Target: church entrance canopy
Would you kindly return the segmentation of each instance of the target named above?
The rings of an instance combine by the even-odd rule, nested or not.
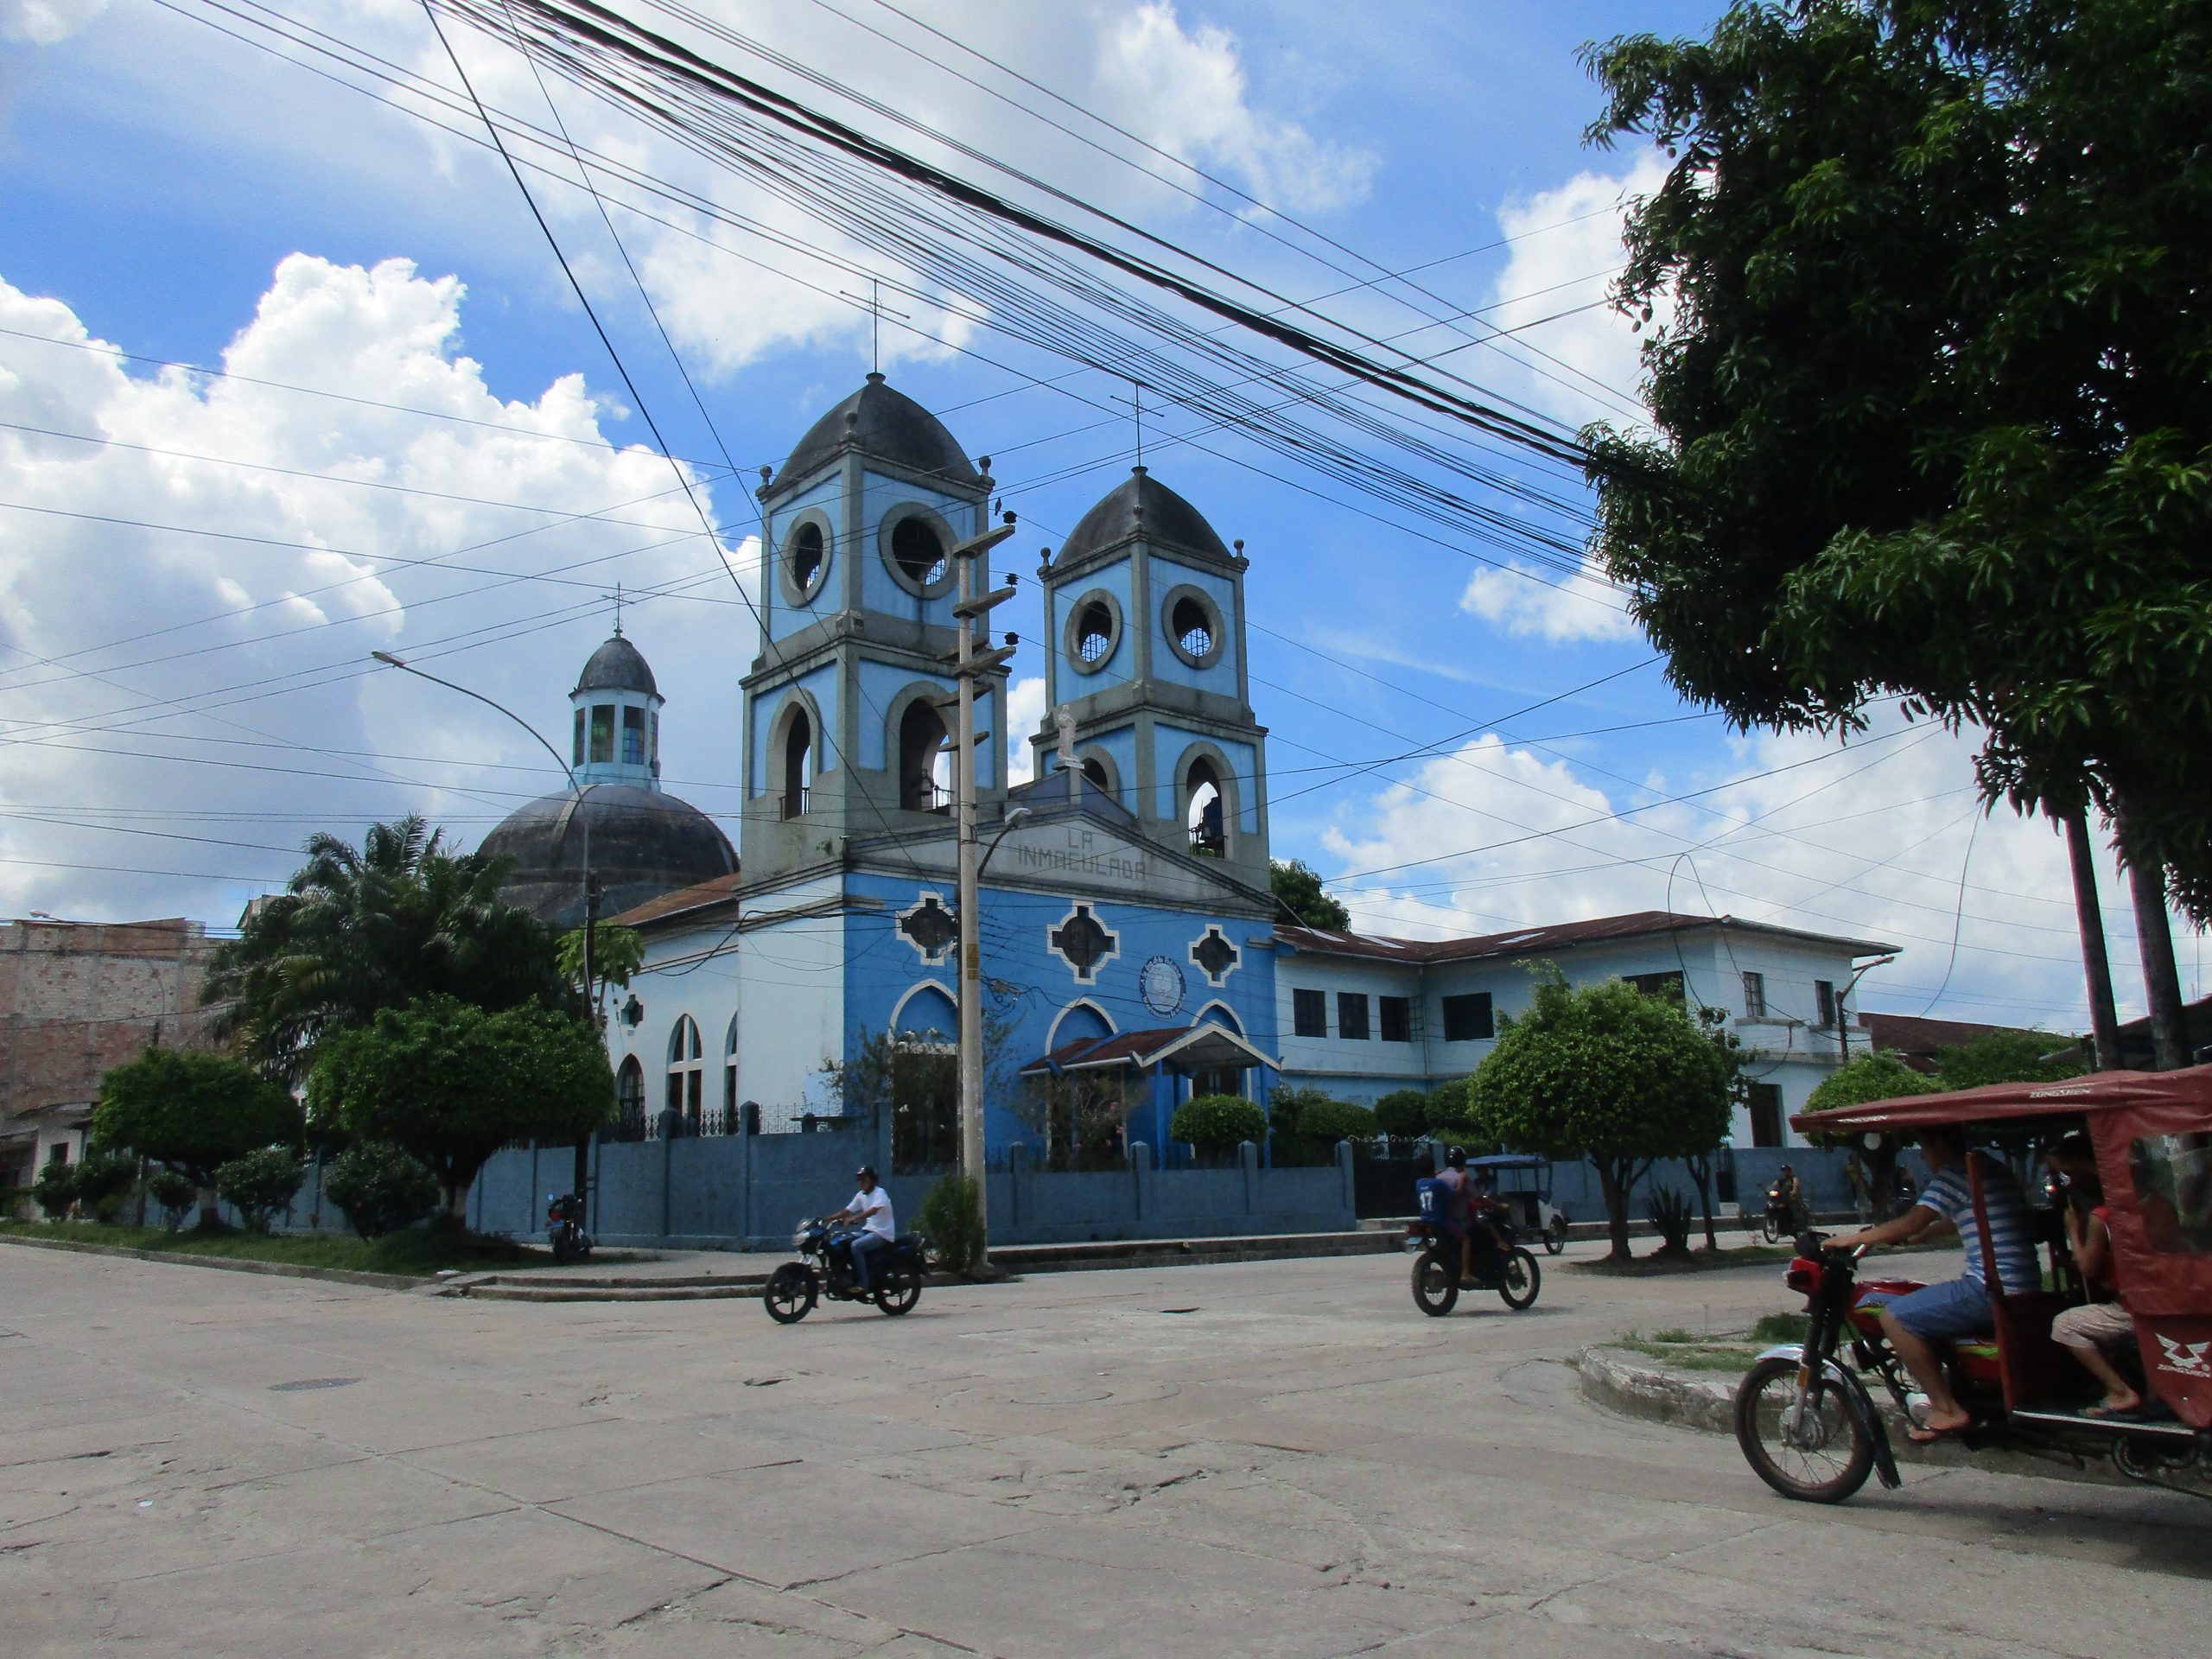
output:
[[[1185,1073],[1254,1068],[1280,1071],[1281,1065],[1241,1036],[1217,1025],[1209,1023],[1190,1027],[1165,1028],[1125,1033],[1102,1038],[1086,1037],[1064,1044],[1021,1068],[1023,1077],[1057,1077],[1069,1071],[1114,1070],[1154,1071],[1162,1067]]]

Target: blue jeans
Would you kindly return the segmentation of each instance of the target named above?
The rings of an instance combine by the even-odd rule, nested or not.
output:
[[[867,1257],[875,1251],[888,1248],[891,1241],[876,1233],[863,1231],[853,1236],[849,1248],[857,1287],[864,1294],[870,1291],[870,1278]]]

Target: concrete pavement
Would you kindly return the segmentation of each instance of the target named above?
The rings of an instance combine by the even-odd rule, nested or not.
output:
[[[9,1655],[162,1654],[1050,1655],[1628,1654],[2175,1655],[2201,1652],[2212,1590],[2212,1505],[2172,1495],[1916,1469],[1905,1489],[1828,1510],[1785,1503],[1756,1482],[1726,1440],[1610,1417],[1583,1403],[1561,1359],[1624,1328],[1733,1328],[1786,1303],[1771,1265],[1683,1279],[1598,1279],[1549,1262],[1538,1308],[1517,1317],[1479,1294],[1443,1321],[1415,1312],[1401,1258],[1355,1258],[1044,1277],[1017,1285],[932,1291],[905,1321],[838,1306],[784,1330],[748,1301],[531,1306],[409,1295],[105,1259],[11,1250],[0,1261],[0,1626]]]

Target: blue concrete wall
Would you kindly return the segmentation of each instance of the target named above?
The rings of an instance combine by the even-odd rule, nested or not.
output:
[[[602,1243],[734,1249],[782,1248],[797,1219],[840,1208],[853,1191],[852,1171],[866,1152],[866,1138],[850,1130],[812,1134],[690,1138],[596,1146],[593,1157],[596,1181],[587,1225]],[[1256,1148],[1247,1145],[1237,1166],[1224,1169],[1156,1169],[1148,1148],[1138,1142],[1125,1168],[1058,1174],[1035,1169],[1019,1149],[988,1180],[992,1237],[1001,1243],[1058,1243],[1351,1230],[1356,1226],[1350,1149],[1329,1166],[1290,1170],[1263,1169]],[[543,1233],[545,1195],[566,1187],[572,1153],[565,1147],[504,1150],[487,1164],[468,1198],[467,1220],[479,1231],[529,1237]],[[884,1183],[902,1230],[912,1230],[931,1176],[893,1177]]]

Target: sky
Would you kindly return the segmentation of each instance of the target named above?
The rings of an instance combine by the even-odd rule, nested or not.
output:
[[[0,914],[120,918],[186,913],[221,927],[291,873],[303,837],[420,810],[462,847],[560,778],[527,734],[495,715],[368,660],[391,650],[503,702],[558,741],[575,671],[609,628],[613,586],[664,691],[664,783],[737,830],[738,681],[754,655],[751,482],[869,369],[868,279],[885,282],[882,367],[992,468],[1022,528],[1012,568],[1026,571],[1131,464],[1129,386],[1016,339],[1001,312],[671,143],[457,22],[447,28],[482,98],[609,160],[696,193],[682,210],[603,182],[609,217],[550,149],[531,191],[635,385],[633,397],[481,126],[315,53],[341,43],[441,89],[457,83],[419,5],[397,0],[301,0],[266,13],[188,0],[0,0]],[[1422,522],[1151,396],[1145,462],[1246,549],[1253,702],[1269,734],[1273,850],[1319,868],[1366,930],[1432,938],[1657,906],[1768,921],[1899,946],[1861,986],[1860,1006],[2075,1031],[2086,1020],[2063,844],[2046,825],[1977,806],[1973,735],[1906,724],[1885,708],[1852,740],[1736,732],[1679,697],[1603,575]],[[1662,176],[1650,152],[1585,145],[1597,98],[1577,50],[1623,31],[1700,32],[1717,5],[1080,2],[1019,8],[967,0],[699,0],[737,40],[688,35],[705,54],[976,177],[977,163],[891,122],[894,111],[1261,287],[1425,359],[1536,420],[1634,423],[1640,337],[1606,305],[1623,203]],[[2107,863],[2103,904],[2124,1017],[2143,1005],[2125,889]],[[1440,429],[1426,435],[1588,511],[1580,481]],[[1035,647],[1014,659],[1017,741],[1046,714]],[[2183,990],[2200,991],[2201,941],[2180,933]],[[1376,394],[1373,412],[1397,425],[1433,418]],[[1038,638],[1031,584],[1004,625]]]

